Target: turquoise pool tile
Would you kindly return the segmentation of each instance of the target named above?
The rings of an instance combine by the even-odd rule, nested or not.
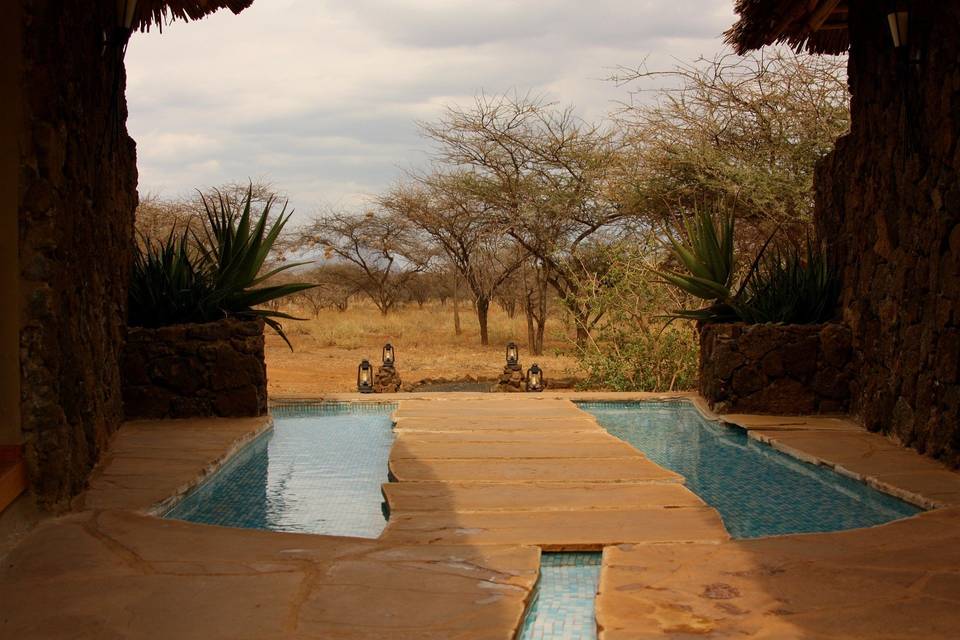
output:
[[[577,405],[595,416],[609,432],[639,449],[655,462],[684,476],[688,487],[720,513],[729,532],[735,539],[795,533],[833,531],[875,525],[916,514],[920,509],[862,483],[838,474],[827,468],[800,461],[752,439],[741,428],[705,420],[691,404],[679,402],[584,402]]]
[[[329,404],[290,405],[272,409],[276,425],[241,451],[220,470],[168,512],[165,517],[215,525],[297,532],[375,538],[381,533],[386,523],[381,484],[388,481],[387,464],[393,437],[390,416],[395,406],[380,404]]]
[[[519,638],[523,640],[595,640],[597,636],[594,612],[594,602],[599,580],[601,553],[544,553],[541,559],[540,579],[535,597],[525,619]]]

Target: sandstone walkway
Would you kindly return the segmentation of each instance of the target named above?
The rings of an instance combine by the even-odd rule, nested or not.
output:
[[[394,416],[396,439],[390,457],[390,474],[397,481],[383,486],[392,514],[382,539],[389,542],[415,544],[498,544],[535,545],[544,550],[597,550],[611,544],[663,542],[720,542],[728,538],[719,515],[685,487],[681,476],[652,462],[637,450],[606,432],[595,419],[567,399],[522,396],[501,398],[446,398],[402,400]]]
[[[0,638],[158,639],[507,640],[514,638],[536,584],[541,549],[601,549],[604,557],[596,608],[601,640],[668,638],[873,639],[956,638],[960,622],[960,506],[960,476],[839,418],[730,417],[754,437],[796,455],[941,508],[883,526],[837,533],[730,541],[715,511],[685,488],[681,479],[607,433],[567,398],[545,395],[398,397],[396,440],[389,463],[395,481],[383,487],[391,509],[390,524],[378,540],[241,530],[160,519],[152,515],[200,481],[238,448],[270,426],[269,419],[132,422],[122,427],[75,513],[45,521],[0,561]],[[625,400],[629,396],[608,394],[590,399]]]

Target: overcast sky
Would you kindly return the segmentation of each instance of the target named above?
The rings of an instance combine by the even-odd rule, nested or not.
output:
[[[140,190],[175,196],[204,186],[262,176],[288,195],[301,220],[325,206],[354,208],[398,178],[401,168],[425,163],[428,144],[419,136],[415,121],[434,119],[444,104],[472,101],[474,94],[532,90],[564,103],[573,103],[584,118],[601,119],[628,91],[604,80],[617,65],[668,68],[675,61],[713,55],[723,48],[720,35],[733,21],[732,0],[258,0],[238,17],[225,10],[196,23],[179,22],[132,38],[127,54],[129,129],[137,143]]]

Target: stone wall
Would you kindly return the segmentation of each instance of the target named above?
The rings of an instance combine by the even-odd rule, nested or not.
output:
[[[703,325],[700,334],[700,393],[716,411],[723,413],[755,413],[798,414],[843,412],[847,410],[850,396],[851,368],[851,335],[847,328],[838,324],[814,325],[753,325],[732,323]]]
[[[201,416],[257,416],[267,413],[266,368],[264,358],[263,320],[238,320],[229,319],[211,323],[178,325],[153,329],[131,327],[123,353],[122,372],[124,407],[127,418],[181,418]]]
[[[960,464],[960,37],[960,2],[912,2],[909,40],[920,61],[912,63],[893,49],[886,21],[886,5],[868,0],[850,0],[851,51],[849,64],[852,122],[850,133],[838,141],[835,151],[819,165],[817,179],[817,222],[843,272],[843,319],[852,331],[858,373],[853,385],[852,408],[869,429],[895,434],[906,444],[953,464]]]
[[[112,46],[105,49],[103,33],[116,22],[116,2],[51,2],[44,0],[22,0],[22,118],[20,125],[19,237],[21,276],[20,299],[20,347],[22,428],[32,489],[46,506],[61,503],[79,491],[110,434],[119,426],[122,416],[119,374],[119,353],[124,331],[136,195],[135,146],[125,130],[124,73]]]

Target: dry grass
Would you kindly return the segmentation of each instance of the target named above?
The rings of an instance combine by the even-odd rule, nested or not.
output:
[[[397,350],[397,365],[405,386],[428,380],[494,379],[503,369],[505,344],[513,339],[521,346],[521,362],[527,367],[535,361],[526,351],[526,324],[522,314],[511,319],[498,306],[491,307],[489,323],[490,346],[480,347],[476,317],[469,305],[461,309],[462,335],[454,335],[452,306],[429,303],[420,309],[414,303],[383,318],[371,304],[357,304],[345,312],[324,309],[317,318],[299,322],[286,321],[285,326],[294,348],[292,353],[277,336],[268,333],[266,353],[270,395],[275,396],[315,396],[322,393],[355,391],[357,365],[363,357],[378,365],[383,344],[390,341]],[[581,376],[574,358],[567,354],[573,350],[562,322],[553,318],[548,322],[545,354],[534,359],[550,377]],[[302,317],[308,314],[294,308],[291,312]]]

